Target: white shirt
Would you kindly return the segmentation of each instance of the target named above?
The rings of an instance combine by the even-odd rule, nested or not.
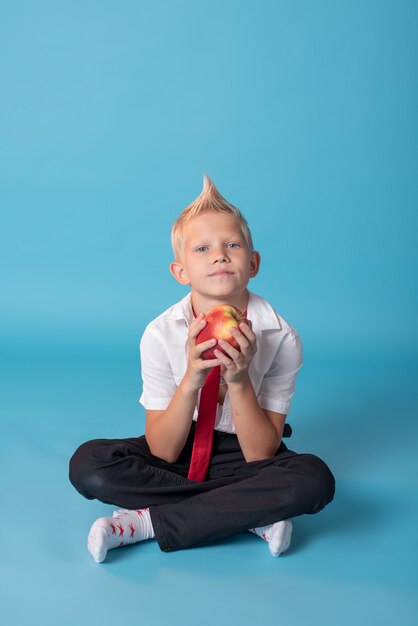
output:
[[[247,309],[247,318],[252,322],[252,329],[256,336],[257,350],[249,366],[249,375],[261,408],[285,414],[289,413],[291,399],[295,392],[295,385],[297,374],[303,363],[301,339],[293,327],[261,297],[249,292],[249,299]],[[187,369],[187,348],[188,326],[194,318],[191,303],[191,292],[179,302],[169,308],[147,325],[140,343],[143,389],[139,402],[148,410],[166,410]],[[236,433],[228,392],[226,392],[223,405],[218,405],[215,426],[216,430],[232,433]],[[196,421],[198,412],[196,406],[193,418]]]

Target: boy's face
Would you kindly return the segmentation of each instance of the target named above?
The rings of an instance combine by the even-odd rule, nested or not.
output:
[[[208,299],[221,297],[228,302],[228,298],[238,295],[245,290],[250,278],[258,273],[260,258],[258,252],[250,252],[244,239],[239,221],[233,216],[226,213],[207,212],[195,218],[184,226],[184,252],[183,259],[172,263],[170,269],[177,280],[182,284],[190,284],[193,291]]]

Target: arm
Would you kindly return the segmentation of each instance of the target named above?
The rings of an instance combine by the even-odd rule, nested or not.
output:
[[[202,360],[201,355],[204,351],[216,344],[216,339],[211,339],[196,346],[196,337],[206,323],[201,314],[190,324],[187,344],[188,348],[188,365],[185,375],[175,392],[166,410],[146,410],[146,421],[145,436],[152,454],[172,463],[176,461],[184,447],[189,433],[198,396],[199,389],[203,386],[208,373],[211,368],[220,364],[219,360]]]
[[[247,462],[259,460],[273,456],[279,447],[281,442],[286,415],[260,408],[259,404],[250,379],[248,377],[240,383],[232,383],[228,386],[234,422],[239,442],[245,458]]]
[[[259,404],[248,373],[250,363],[256,351],[256,337],[251,328],[246,324],[240,324],[240,329],[233,334],[241,349],[240,353],[227,342],[222,343],[222,347],[228,354],[230,359],[218,351],[214,351],[224,366],[224,377],[227,382],[235,428],[242,451],[247,462],[268,458],[274,455],[280,445],[286,416],[285,414],[269,411],[261,408]]]

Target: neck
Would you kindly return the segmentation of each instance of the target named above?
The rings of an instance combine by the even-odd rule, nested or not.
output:
[[[210,296],[203,296],[203,295],[192,291],[191,298],[193,309],[196,315],[202,313],[206,314],[211,308],[224,304],[228,304],[233,306],[242,312],[247,309],[249,297],[249,291],[247,289],[237,294],[232,294],[228,296],[222,296],[218,297]]]

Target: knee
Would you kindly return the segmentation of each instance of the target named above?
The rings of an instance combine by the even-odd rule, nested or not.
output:
[[[316,455],[305,455],[306,468],[307,488],[309,495],[309,499],[311,503],[311,513],[317,513],[333,500],[335,492],[335,479],[329,467]]]
[[[94,450],[97,444],[96,440],[92,440],[81,445],[75,452],[71,458],[69,464],[69,479],[73,486],[85,497],[93,500],[96,496],[98,484],[101,480],[99,473],[95,471],[94,456]]]

